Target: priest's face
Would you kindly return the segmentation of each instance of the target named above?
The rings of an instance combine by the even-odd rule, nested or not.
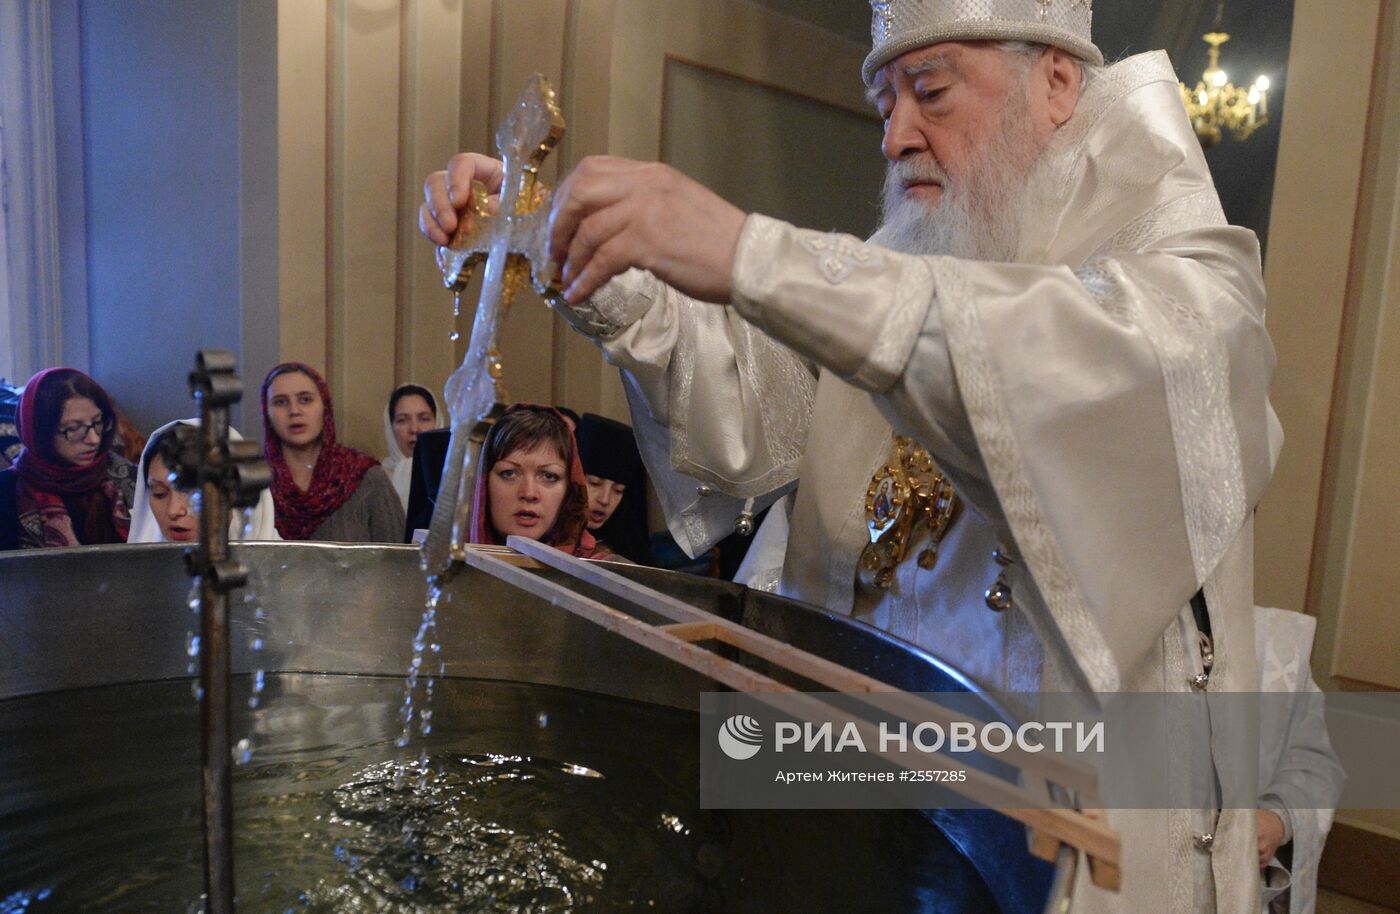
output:
[[[1027,84],[1032,61],[984,42],[949,42],[910,51],[879,71],[871,94],[886,124],[882,149],[890,164],[884,192],[884,223],[875,241],[911,254],[945,254],[987,260],[1013,260],[1018,232],[1018,197],[1054,126],[1028,99]]]

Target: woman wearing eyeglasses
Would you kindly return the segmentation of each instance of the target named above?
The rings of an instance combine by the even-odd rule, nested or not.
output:
[[[112,452],[116,414],[110,397],[91,377],[71,368],[52,368],[35,374],[25,386],[16,420],[23,448],[13,467],[0,472],[0,549],[76,546],[126,542],[135,485],[134,464]]]

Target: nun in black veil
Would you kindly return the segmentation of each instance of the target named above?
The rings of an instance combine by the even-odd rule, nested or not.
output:
[[[578,422],[576,437],[587,483],[589,498],[587,527],[591,533],[615,552],[638,564],[651,565],[646,497],[647,477],[631,426],[594,414],[585,413]]]

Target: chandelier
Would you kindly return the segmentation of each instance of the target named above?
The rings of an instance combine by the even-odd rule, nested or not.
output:
[[[1268,78],[1261,74],[1249,88],[1237,87],[1229,82],[1227,74],[1219,65],[1220,46],[1230,39],[1228,34],[1218,30],[1219,17],[1217,15],[1217,30],[1206,33],[1202,39],[1210,45],[1208,64],[1194,90],[1189,91],[1185,83],[1179,83],[1182,99],[1195,132],[1205,149],[1219,144],[1226,129],[1239,141],[1244,141],[1257,129],[1268,123],[1267,108]]]

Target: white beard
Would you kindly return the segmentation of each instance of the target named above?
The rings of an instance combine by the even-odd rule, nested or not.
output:
[[[962,176],[952,178],[930,152],[902,159],[889,165],[883,193],[883,221],[870,242],[904,253],[919,255],[946,255],[983,261],[1011,261],[1016,258],[1032,172],[1043,148],[1031,129],[1026,114],[1025,83],[1009,91],[1000,124],[991,141],[968,163]],[[914,179],[939,181],[944,191],[937,203],[931,206],[905,193],[906,183]]]

